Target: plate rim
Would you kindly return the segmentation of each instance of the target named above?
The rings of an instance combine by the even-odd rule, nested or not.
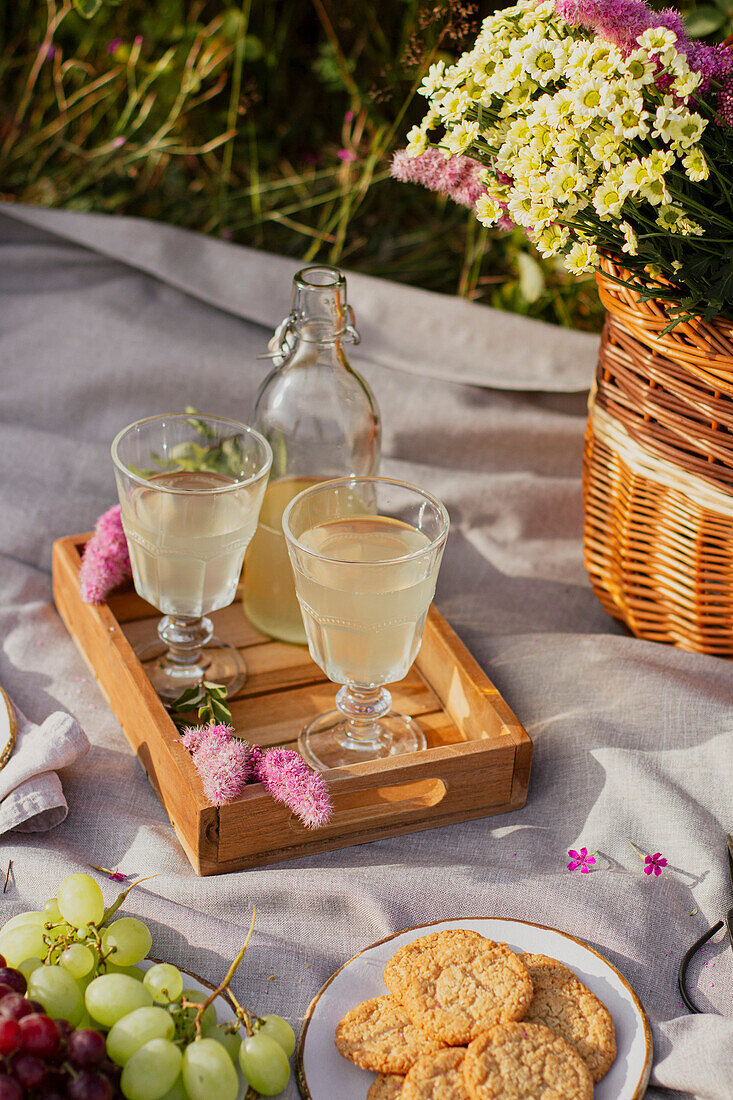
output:
[[[312,999],[305,1012],[295,1051],[296,1081],[303,1100],[313,1100],[303,1069],[303,1053],[308,1028],[317,1003],[340,972],[366,952],[382,945],[407,932],[417,931],[450,922],[494,920],[512,924],[518,924],[553,932],[580,945],[596,956],[612,970],[629,993],[642,1022],[645,1046],[645,1056],[644,1065],[631,1100],[641,1100],[647,1090],[653,1063],[653,1042],[651,1028],[645,1011],[638,996],[630,984],[615,966],[599,951],[580,938],[554,927],[517,918],[484,915],[476,916],[468,916],[446,917],[396,931],[368,945],[345,961],[324,983]]]
[[[15,745],[17,730],[17,720],[15,710],[11,701],[4,689],[0,685],[0,701],[4,706],[7,711],[10,734],[8,743],[4,748],[0,748],[0,771],[4,767],[11,755]]]

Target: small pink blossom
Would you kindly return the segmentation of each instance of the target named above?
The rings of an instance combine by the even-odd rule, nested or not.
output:
[[[265,753],[257,768],[257,775],[273,798],[286,804],[300,819],[307,828],[317,828],[326,824],[332,814],[332,806],[325,781],[321,774],[312,770],[298,753],[288,749],[274,749]]]
[[[347,110],[344,115],[344,121],[348,123],[349,122],[353,121],[354,117],[354,112],[351,110]]]
[[[569,850],[567,854],[571,857],[571,861],[567,866],[569,871],[573,871],[580,869],[581,873],[586,874],[590,872],[590,866],[596,863],[595,857],[588,854],[587,847],[582,847],[579,852],[574,850]]]
[[[430,147],[418,157],[410,157],[405,150],[398,150],[394,155],[391,167],[391,175],[400,181],[420,184],[430,190],[444,194],[460,205],[473,208],[478,199],[487,191],[479,176],[483,166],[476,161],[465,156],[446,157],[440,150]]]
[[[115,505],[98,518],[94,534],[84,549],[79,577],[81,595],[85,603],[101,604],[111,592],[122,583],[130,579],[131,571],[129,553],[121,519],[121,510],[119,505]]]
[[[108,876],[110,880],[118,882],[123,882],[126,880],[127,876],[122,873],[117,866],[114,871],[110,871]]]
[[[644,872],[647,876],[653,874],[658,877],[662,874],[662,868],[666,866],[668,862],[666,858],[662,857],[661,853],[658,852],[650,856],[646,856],[644,860]]]
[[[108,43],[107,48],[107,52],[110,54],[114,54],[123,44],[123,39],[120,37],[115,37]]]
[[[337,155],[340,160],[344,162],[353,162],[357,160],[357,155],[354,151],[343,148],[338,151]]]
[[[125,145],[127,141],[126,137],[122,136],[118,136],[112,140],[112,146],[115,148],[120,148]]]

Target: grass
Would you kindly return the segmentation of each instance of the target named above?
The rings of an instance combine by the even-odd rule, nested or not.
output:
[[[425,68],[435,57],[455,55],[475,34],[481,18],[500,5],[455,0],[217,0],[18,0],[0,10],[0,196],[7,201],[153,218],[308,261],[325,262],[467,298],[567,326],[597,330],[603,317],[592,279],[577,280],[539,258],[520,232],[505,235],[482,229],[469,212],[417,188],[390,180],[389,159],[423,109],[414,92]],[[91,19],[82,18],[74,4],[90,11],[100,5]]]

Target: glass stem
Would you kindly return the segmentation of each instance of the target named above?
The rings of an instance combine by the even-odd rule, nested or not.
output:
[[[162,663],[171,675],[180,675],[182,679],[190,678],[200,671],[202,675],[209,661],[202,656],[202,647],[208,643],[213,635],[213,623],[206,617],[192,617],[165,615],[158,624],[158,634],[167,647],[167,651],[162,659]]]
[[[385,688],[348,684],[340,689],[336,696],[336,705],[347,720],[348,737],[362,746],[379,741],[380,736],[379,719],[388,713],[391,707],[391,695]]]

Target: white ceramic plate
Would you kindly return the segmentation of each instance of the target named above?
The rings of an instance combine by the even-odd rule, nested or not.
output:
[[[517,920],[490,918],[467,919],[461,918],[424,925],[398,933],[369,947],[351,959],[332,976],[315,997],[308,1009],[299,1040],[297,1054],[298,1084],[305,1100],[364,1100],[374,1075],[361,1070],[339,1055],[334,1044],[335,1029],[341,1018],[359,1002],[387,993],[382,976],[387,961],[399,948],[425,934],[453,928],[471,929],[495,941],[506,942],[513,950],[543,954],[559,960],[571,968],[582,982],[603,1001],[613,1016],[618,1052],[611,1069],[594,1090],[594,1100],[640,1100],[646,1091],[652,1063],[652,1040],[647,1018],[633,990],[620,974],[604,957],[581,941],[558,930]]]
[[[11,754],[14,746],[16,733],[16,717],[11,703],[8,697],[0,686],[0,769],[5,765]]]

